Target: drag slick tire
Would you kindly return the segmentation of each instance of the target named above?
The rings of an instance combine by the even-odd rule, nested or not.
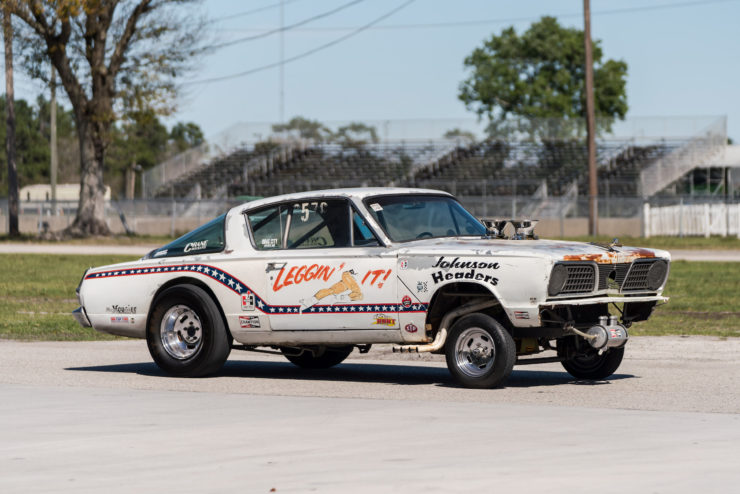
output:
[[[182,377],[199,377],[211,374],[219,370],[227,359],[231,348],[231,342],[220,312],[211,297],[202,289],[194,285],[184,284],[167,288],[157,296],[153,304],[153,309],[149,318],[146,337],[149,350],[154,361],[160,368],[169,374]]]
[[[341,363],[350,355],[354,348],[351,344],[347,346],[333,347],[320,346],[309,349],[282,347],[280,349],[284,356],[292,363],[299,367],[307,369],[324,369],[332,367]]]
[[[615,373],[619,367],[623,359],[625,347],[611,348],[599,355],[598,350],[591,347],[586,343],[581,342],[581,348],[576,349],[575,337],[558,340],[558,351],[559,355],[569,355],[568,359],[561,362],[565,370],[572,376],[578,379],[589,380],[603,380]]]
[[[506,329],[493,318],[487,315],[479,313],[474,313],[462,317],[454,323],[447,338],[445,351],[448,368],[455,380],[462,385],[469,388],[493,388],[502,386],[511,374],[516,358],[516,350],[514,341]]]

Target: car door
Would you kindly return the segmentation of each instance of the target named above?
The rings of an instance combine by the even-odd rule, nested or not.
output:
[[[378,330],[399,330],[395,254],[380,243],[348,200],[344,198],[322,198],[318,197],[271,206],[272,210],[261,210],[249,215],[257,249],[270,250],[270,257],[263,262],[266,275],[265,308],[272,330],[341,330],[345,329]],[[259,218],[272,218],[270,225]]]

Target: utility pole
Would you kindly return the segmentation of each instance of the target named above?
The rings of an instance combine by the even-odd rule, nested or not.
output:
[[[52,211],[55,216],[57,213],[57,182],[58,162],[57,139],[57,114],[56,91],[56,85],[55,70],[52,64],[51,70],[50,89],[51,91],[50,106],[50,161],[51,168],[50,173],[51,189]]]
[[[279,116],[280,124],[285,124],[284,109],[284,0],[281,0],[280,5],[280,53],[279,76],[280,80],[279,109]]]
[[[15,120],[14,101],[13,64],[12,42],[13,35],[10,10],[7,4],[3,9],[3,31],[5,50],[6,109],[6,148],[8,168],[8,194],[9,236],[19,236],[19,197],[16,162]]]
[[[598,233],[598,194],[596,160],[595,131],[594,91],[593,76],[593,65],[590,20],[590,0],[584,0],[584,25],[585,61],[585,76],[587,135],[588,161],[589,187],[589,234],[595,237]]]

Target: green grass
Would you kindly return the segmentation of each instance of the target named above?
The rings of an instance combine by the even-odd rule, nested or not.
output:
[[[87,267],[134,260],[133,256],[91,256],[24,254],[0,254],[0,317],[0,339],[37,340],[96,340],[113,338],[87,328],[80,327],[70,314],[78,305],[75,295],[75,289]],[[670,276],[665,295],[672,297],[668,304],[658,307],[648,321],[635,324],[629,332],[634,335],[674,335],[695,334],[719,336],[740,336],[740,263],[698,262],[677,261],[672,263]]]
[[[740,336],[740,262],[698,262],[676,261],[671,264],[669,279],[664,295],[670,297],[668,304],[657,307],[649,320],[635,324],[630,332],[634,335],[688,335],[695,334],[719,336]]]
[[[16,254],[0,254],[0,272],[4,273],[0,280],[0,339],[37,340],[96,340],[113,338],[88,328],[81,328],[71,315],[72,310],[79,306],[75,294],[75,290],[85,270],[90,267],[136,259],[136,256],[90,256],[68,255]]]
[[[735,236],[722,237],[716,236],[707,238],[701,237],[670,237],[666,236],[648,238],[619,236],[619,240],[622,245],[670,250],[740,250],[740,240]],[[564,240],[570,240],[586,242],[611,243],[614,237],[610,237],[601,235],[596,237],[569,237]]]

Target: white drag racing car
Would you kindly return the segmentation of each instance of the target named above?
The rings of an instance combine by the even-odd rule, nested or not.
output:
[[[153,359],[164,371],[177,376],[203,376],[219,370],[233,349],[281,352],[290,362],[305,368],[325,368],[341,363],[356,347],[364,353],[375,343],[392,343],[395,351],[444,353],[451,374],[466,387],[495,387],[504,384],[515,364],[559,361],[570,374],[581,379],[604,379],[615,372],[621,362],[631,323],[647,319],[656,305],[668,299],[661,296],[668,276],[670,256],[666,251],[562,241],[537,240],[526,222],[509,222],[519,230],[505,237],[506,221],[485,225],[464,209],[453,196],[439,191],[395,188],[364,188],[297,193],[245,203],[137,261],[88,269],[76,291],[81,305],[74,313],[79,323],[103,332],[146,339]],[[550,357],[532,356],[550,350]]]

